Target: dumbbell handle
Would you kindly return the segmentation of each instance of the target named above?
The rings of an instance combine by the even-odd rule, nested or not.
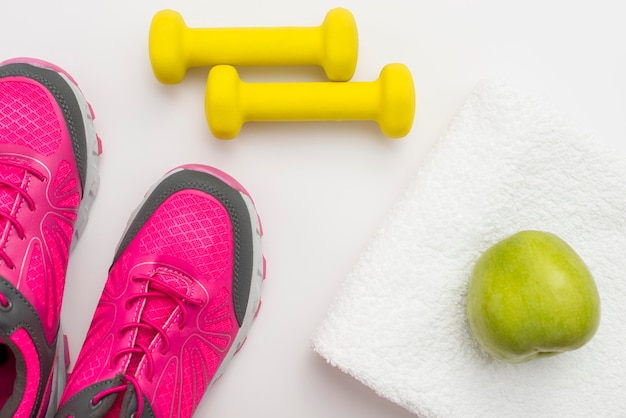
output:
[[[246,97],[245,103],[241,103],[244,119],[260,121],[284,120],[288,121],[357,120],[376,120],[378,105],[380,100],[379,85],[374,82],[354,82],[344,83],[312,82],[310,83],[241,83],[240,88],[241,95]]]
[[[322,58],[318,55],[323,51],[323,37],[319,28],[297,28],[285,27],[283,28],[243,28],[235,29],[231,28],[215,29],[211,28],[195,29],[190,29],[186,32],[185,46],[194,45],[187,48],[188,66],[209,66],[221,64],[254,65],[276,65],[309,64],[320,62]]]

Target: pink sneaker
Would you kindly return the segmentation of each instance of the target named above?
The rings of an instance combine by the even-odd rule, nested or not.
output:
[[[170,417],[187,418],[192,415],[204,393],[222,373],[226,365],[242,344],[260,304],[260,294],[265,265],[261,250],[261,226],[251,198],[242,186],[229,176],[215,169],[197,165],[178,167],[170,172],[148,192],[144,201],[132,216],[116,251],[107,281],[80,354],[62,397],[57,417]]]
[[[66,379],[66,352],[60,326],[60,315],[69,250],[85,227],[88,211],[98,190],[97,163],[100,148],[93,124],[93,114],[73,79],[59,68],[45,62],[31,59],[18,59],[0,63],[0,417],[39,417],[53,415]]]

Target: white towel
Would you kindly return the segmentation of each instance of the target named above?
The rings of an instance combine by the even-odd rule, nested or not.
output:
[[[596,147],[590,139],[569,129],[558,116],[546,110],[541,104],[496,82],[484,82],[476,88],[428,157],[343,284],[329,312],[313,340],[314,349],[329,362],[369,386],[380,395],[423,417],[586,417],[626,417],[626,171],[613,158]],[[602,319],[595,337],[581,349],[552,357],[514,365],[495,360],[482,351],[471,335],[465,314],[466,289],[473,264],[482,251],[503,238],[525,228],[557,233],[579,253],[594,275],[602,302]]]

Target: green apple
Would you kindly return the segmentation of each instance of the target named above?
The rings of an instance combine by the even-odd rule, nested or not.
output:
[[[596,285],[588,268],[576,252],[564,241],[554,234],[538,231],[521,231],[497,243],[482,254],[477,261],[469,283],[466,306],[468,319],[473,335],[483,348],[495,358],[512,363],[518,363],[579,348],[589,341],[597,330],[600,319],[600,301]]]

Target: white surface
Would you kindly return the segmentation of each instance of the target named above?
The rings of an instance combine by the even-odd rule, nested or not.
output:
[[[264,225],[268,275],[263,292],[264,305],[246,343],[220,381],[205,398],[196,416],[214,416],[407,418],[413,415],[381,398],[351,378],[328,365],[310,348],[310,339],[320,323],[340,285],[413,172],[478,80],[492,75],[506,80],[521,90],[542,97],[579,127],[626,159],[626,51],[623,1],[542,1],[508,2],[489,0],[294,1],[280,0],[227,2],[142,0],[97,2],[32,0],[27,2],[4,2],[0,16],[1,57],[32,56],[52,61],[70,71],[95,109],[97,128],[105,146],[101,162],[101,188],[84,235],[70,261],[63,319],[75,359],[97,301],[116,245],[129,215],[152,183],[175,165],[196,162],[213,165],[236,177],[253,194]],[[331,7],[344,6],[354,13],[359,30],[360,48],[355,81],[374,80],[384,64],[403,61],[412,70],[417,94],[416,122],[410,135],[400,140],[385,139],[373,123],[248,124],[234,141],[222,142],[212,138],[204,119],[203,106],[206,69],[192,70],[183,83],[173,86],[160,85],[152,75],[147,52],[148,27],[153,14],[164,7],[179,10],[191,26],[223,26],[318,25]],[[240,72],[247,80],[323,80],[323,73],[317,69],[248,69]]]

